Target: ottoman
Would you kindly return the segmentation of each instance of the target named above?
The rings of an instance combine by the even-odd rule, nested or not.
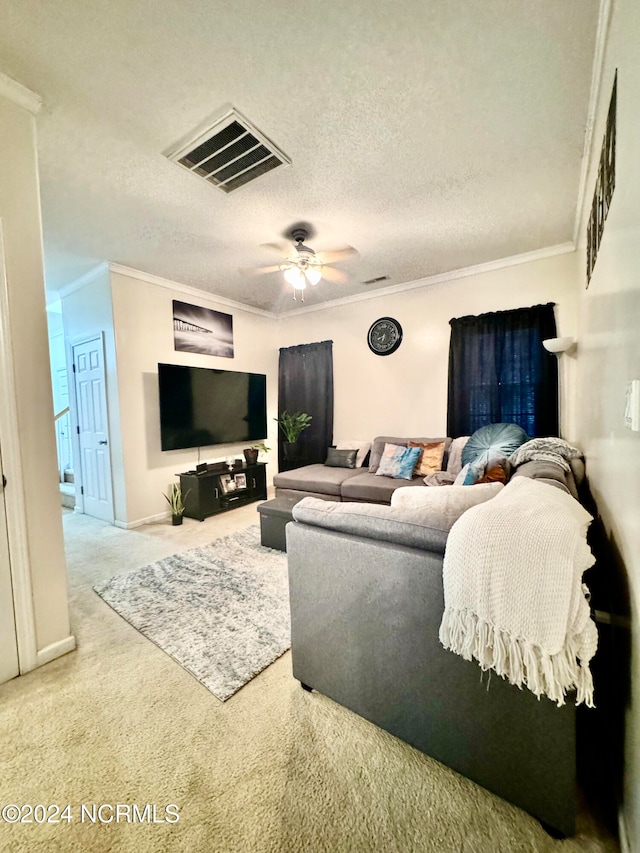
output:
[[[257,510],[260,516],[261,545],[270,548],[282,551],[286,551],[285,525],[292,520],[292,507],[303,498],[279,497],[262,503],[258,505]]]

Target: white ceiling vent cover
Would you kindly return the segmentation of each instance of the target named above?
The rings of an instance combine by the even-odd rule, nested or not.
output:
[[[208,121],[206,129],[200,128],[189,136],[188,141],[183,140],[174,148],[166,153],[167,157],[227,193],[231,192],[281,165],[290,165],[290,159],[238,112],[232,107],[214,122]]]

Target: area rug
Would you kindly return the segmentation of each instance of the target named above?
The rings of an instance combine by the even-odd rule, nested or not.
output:
[[[259,526],[254,526],[216,541],[208,545],[170,556],[131,573],[115,577],[93,588],[117,613],[191,673],[220,700],[225,701],[290,647],[290,620],[286,554],[260,546]]]

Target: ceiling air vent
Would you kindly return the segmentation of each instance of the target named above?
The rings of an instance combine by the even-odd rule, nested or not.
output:
[[[389,280],[391,278],[387,275],[384,275],[361,282],[366,285],[369,285]]]
[[[209,121],[205,130],[200,128],[189,136],[188,141],[181,141],[178,146],[166,153],[167,157],[228,194],[281,165],[290,165],[290,159],[262,134],[235,109],[231,108],[213,123]]]

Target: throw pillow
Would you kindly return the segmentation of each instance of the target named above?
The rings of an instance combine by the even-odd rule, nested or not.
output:
[[[491,467],[487,466],[485,473],[476,482],[479,484],[498,482],[505,484],[507,481],[507,473],[501,464],[497,464]]]
[[[422,509],[425,513],[425,519],[430,525],[446,531],[450,529],[463,512],[475,505],[495,497],[504,487],[502,483],[490,483],[467,488],[452,486],[443,489],[425,488],[399,488],[395,490],[391,498],[391,506],[415,510]]]
[[[414,471],[414,475],[423,477],[436,472],[442,470],[442,464],[445,448],[445,441],[424,443],[417,442],[410,440],[407,447],[419,447],[421,451]]]
[[[420,447],[414,447],[410,448],[391,444],[386,444],[377,470],[376,475],[392,477],[392,478],[412,480],[413,473],[420,451]]]
[[[327,457],[324,464],[329,467],[356,468],[357,449],[340,449],[329,447],[327,453]]]
[[[451,444],[451,438],[447,437],[430,437],[414,436],[406,437],[378,436],[374,438],[370,453],[369,468],[369,473],[376,473],[381,458],[387,443],[405,447],[407,447],[409,441],[422,444],[445,441],[445,457],[442,463],[446,463],[449,445]]]
[[[466,444],[462,452],[462,464],[477,461],[488,462],[490,458],[498,456],[508,457],[523,444],[529,440],[527,434],[519,425],[512,423],[498,423],[484,426],[474,432]]]
[[[354,440],[344,440],[339,442],[336,446],[339,450],[350,449],[348,450],[356,449],[357,451],[356,463],[355,467],[362,467],[367,454],[371,446],[371,442],[358,441]]]
[[[407,438],[384,436],[377,436],[373,441],[370,454],[369,465],[369,473],[376,473],[386,446],[389,443],[394,445],[407,447]]]
[[[485,466],[483,462],[477,462],[475,463],[467,463],[461,470],[454,481],[453,486],[467,486],[476,484],[484,474]]]

